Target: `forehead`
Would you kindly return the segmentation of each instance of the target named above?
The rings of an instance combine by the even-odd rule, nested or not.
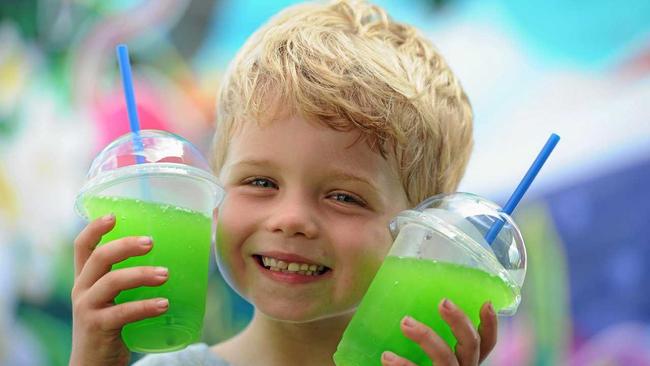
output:
[[[338,131],[315,122],[308,121],[299,117],[287,117],[261,123],[244,123],[232,137],[229,146],[229,157],[237,160],[247,157],[254,157],[259,158],[261,154],[265,160],[273,160],[279,158],[295,157],[291,160],[304,160],[308,158],[320,158],[322,164],[333,164],[344,166],[366,165],[369,170],[378,170],[384,165],[389,165],[380,155],[371,150],[361,137],[361,133],[357,130],[347,131]]]

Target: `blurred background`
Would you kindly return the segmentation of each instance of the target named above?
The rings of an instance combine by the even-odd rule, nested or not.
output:
[[[431,37],[462,81],[475,109],[475,150],[460,190],[475,192],[503,205],[552,131],[563,137],[515,215],[528,246],[529,264],[522,305],[515,317],[501,320],[500,340],[487,365],[650,365],[650,91],[650,2],[646,0],[609,1],[513,0],[385,0],[380,2],[396,19],[416,25]],[[129,130],[115,55],[115,44],[129,44],[141,127],[169,130],[187,138],[206,153],[213,129],[216,94],[225,67],[245,39],[270,16],[294,1],[216,0],[101,1],[97,0],[2,0],[0,7],[0,365],[67,365],[71,341],[71,307],[69,297],[73,274],[72,241],[84,223],[73,212],[73,201],[93,157],[107,143]],[[212,264],[204,341],[212,344],[235,334],[249,320],[251,308],[229,290]]]

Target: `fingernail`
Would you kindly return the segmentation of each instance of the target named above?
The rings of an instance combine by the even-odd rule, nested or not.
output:
[[[387,361],[392,361],[396,359],[396,355],[393,353],[389,351],[384,351],[382,355],[383,359]]]
[[[159,299],[155,302],[156,306],[160,309],[164,309],[168,308],[169,304],[169,303],[168,299],[166,299],[162,298],[164,299]]]
[[[115,216],[113,213],[111,213],[102,217],[102,220],[106,222],[112,222],[114,220]]]
[[[495,311],[493,306],[491,302],[488,302],[487,305],[487,309],[490,315],[495,315]]]
[[[415,321],[412,317],[408,316],[405,316],[402,321],[403,325],[409,328],[411,328],[415,326],[416,325]]]
[[[152,238],[147,236],[143,236],[138,239],[138,243],[146,247],[149,247],[152,243]]]
[[[157,267],[154,269],[154,273],[158,276],[163,277],[167,277],[168,273],[168,268],[164,267]]]
[[[442,305],[445,310],[452,311],[457,309],[456,305],[451,302],[450,300],[445,298],[443,301]]]

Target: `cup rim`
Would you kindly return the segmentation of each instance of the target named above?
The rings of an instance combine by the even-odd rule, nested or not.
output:
[[[146,163],[121,167],[117,169],[105,172],[98,175],[85,182],[76,197],[75,202],[75,211],[77,215],[87,220],[88,218],[83,208],[83,202],[84,198],[95,193],[99,190],[112,186],[118,183],[138,178],[144,176],[167,176],[182,177],[208,184],[212,189],[216,197],[215,208],[219,205],[224,197],[225,191],[218,183],[215,177],[211,174],[202,169],[184,164],[166,162],[162,163],[157,162],[155,163]]]

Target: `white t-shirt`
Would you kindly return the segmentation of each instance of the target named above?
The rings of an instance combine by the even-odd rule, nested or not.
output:
[[[133,366],[218,366],[230,366],[230,364],[213,353],[205,343],[197,343],[189,346],[182,350],[174,352],[155,354],[150,354],[133,364]]]

